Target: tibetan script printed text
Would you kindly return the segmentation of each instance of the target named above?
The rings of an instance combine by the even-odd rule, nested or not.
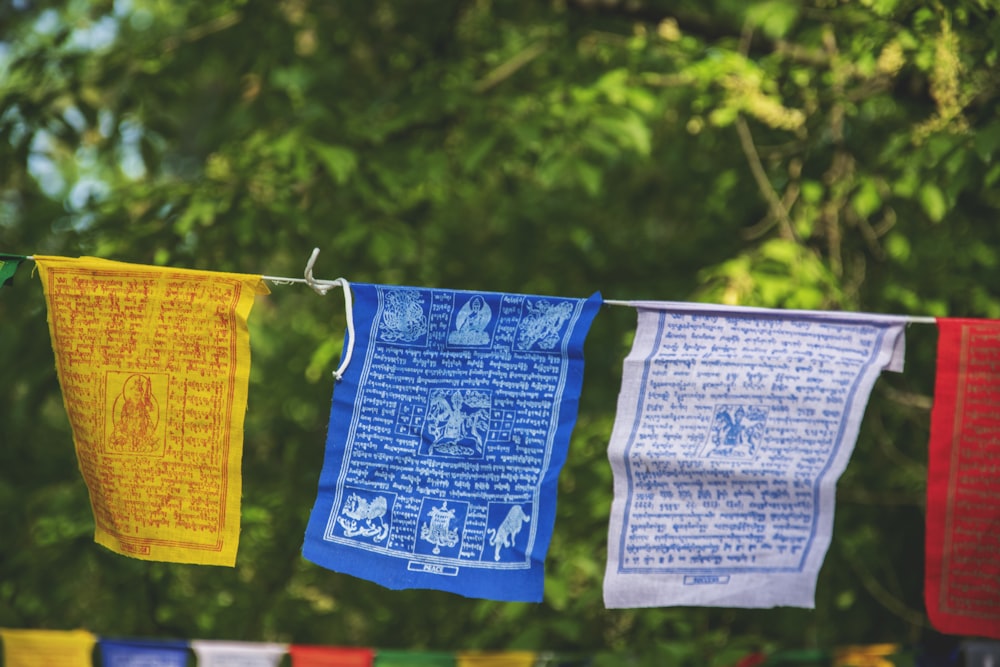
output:
[[[611,454],[616,470],[616,498],[621,530],[612,532],[615,576],[640,580],[648,574],[668,575],[682,588],[723,590],[738,583],[740,575],[804,571],[811,552],[827,549],[819,527],[824,484],[831,487],[841,472],[851,449],[870,386],[884,362],[876,363],[885,347],[886,327],[848,322],[640,311],[640,324],[653,332],[626,362],[626,374],[636,382],[638,393],[623,390],[624,404],[620,401]]]
[[[72,425],[80,467],[89,488],[97,527],[95,540],[120,553],[144,559],[233,565],[239,532],[240,464],[242,456],[242,422],[246,404],[249,348],[246,320],[255,293],[263,289],[259,277],[141,267],[98,260],[39,259],[49,307],[50,328],[65,405]]]
[[[321,529],[323,542],[388,557],[406,570],[407,586],[445,587],[468,568],[481,572],[537,569],[546,548],[552,521],[551,487],[563,457],[569,424],[575,416],[575,398],[564,406],[564,392],[574,376],[567,351],[584,309],[585,301],[505,294],[358,286],[360,303],[370,288],[376,307],[363,360],[356,397],[349,397],[350,424],[338,438],[344,443],[329,503],[312,524]],[[331,443],[335,443],[336,406],[331,423]],[[326,547],[311,547],[307,538],[307,558]],[[562,446],[552,446],[561,428]]]
[[[927,607],[932,622],[940,630],[957,634],[972,634],[1000,638],[1000,535],[996,530],[1000,517],[1000,350],[1000,322],[939,319],[938,371],[932,420],[928,482],[927,538]]]

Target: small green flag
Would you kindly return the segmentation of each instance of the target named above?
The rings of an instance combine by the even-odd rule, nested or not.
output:
[[[454,654],[443,652],[396,650],[386,650],[378,649],[375,653],[374,667],[455,667],[456,661]]]
[[[26,259],[26,256],[14,255],[0,253],[0,287],[10,283],[20,263]]]

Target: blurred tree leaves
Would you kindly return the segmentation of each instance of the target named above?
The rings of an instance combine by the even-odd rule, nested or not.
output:
[[[693,299],[750,305],[1000,318],[997,267],[1000,152],[997,64],[1000,18],[987,0],[865,0],[848,4],[823,0],[560,0],[549,3],[477,0],[354,3],[329,1],[21,0],[0,7],[0,250],[114,258],[195,268],[299,275],[312,247],[323,248],[316,275],[377,282],[584,296],[600,289],[607,298]],[[591,330],[580,416],[564,473],[543,605],[498,604],[427,591],[396,592],[319,569],[300,558],[299,547],[317,483],[332,383],[344,329],[341,297],[281,286],[259,301],[252,316],[254,358],[244,460],[243,535],[234,571],[132,561],[97,548],[53,369],[40,292],[25,270],[0,296],[4,446],[0,455],[0,626],[87,627],[98,633],[286,640],[417,648],[521,648],[632,653],[653,664],[726,665],[744,650],[922,639],[929,632],[922,608],[922,503],[935,337],[929,327],[910,327],[907,373],[880,379],[851,465],[841,481],[834,541],[821,577],[816,610],[603,609],[601,594],[611,479],[606,453],[621,370],[636,317],[628,309],[605,308]]]

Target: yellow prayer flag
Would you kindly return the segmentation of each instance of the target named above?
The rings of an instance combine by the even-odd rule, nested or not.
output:
[[[99,259],[35,256],[48,306],[48,322],[65,406],[71,423],[80,469],[89,489],[96,524],[95,541],[116,552],[138,559],[234,566],[239,536],[243,423],[247,401],[250,351],[247,321],[255,295],[269,293],[260,276],[145,266]]]
[[[896,664],[888,658],[899,652],[899,646],[895,644],[873,644],[871,645],[855,645],[838,648],[834,653],[833,667],[892,667]]]
[[[42,664],[48,667],[89,667],[93,664],[92,655],[96,637],[89,632],[81,630],[67,631],[43,630],[17,630],[0,628],[0,638],[3,642],[3,667],[37,667]]]
[[[466,651],[457,653],[456,658],[456,667],[532,667],[535,663],[536,653],[527,651]]]

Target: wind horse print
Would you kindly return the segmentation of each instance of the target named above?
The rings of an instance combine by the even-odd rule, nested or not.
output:
[[[576,417],[583,372],[583,341],[601,302],[599,295],[585,299],[354,284],[356,329],[354,359],[335,389],[319,492],[308,524],[303,555],[328,569],[372,580],[391,589],[426,588],[497,600],[541,601],[543,584],[543,563],[554,523],[556,483]]]
[[[609,447],[614,483],[604,595],[608,608],[685,605],[746,607],[813,606],[816,578],[830,540],[836,481],[849,460],[870,390],[882,369],[902,370],[903,318],[845,313],[828,313],[634,301],[639,313],[634,346],[625,361],[618,409]]]

